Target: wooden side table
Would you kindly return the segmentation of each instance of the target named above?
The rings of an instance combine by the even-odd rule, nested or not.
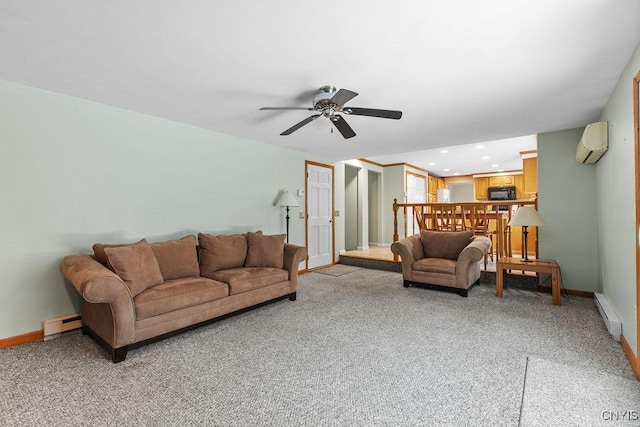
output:
[[[538,272],[551,274],[552,282],[552,299],[554,305],[561,305],[561,298],[560,294],[561,284],[560,268],[557,262],[551,261],[543,261],[537,260],[525,262],[520,258],[504,257],[497,260],[496,269],[496,297],[503,297],[503,289],[506,282],[506,274],[507,270],[514,270]]]

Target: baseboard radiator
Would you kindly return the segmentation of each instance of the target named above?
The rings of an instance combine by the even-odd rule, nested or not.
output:
[[[61,334],[78,329],[82,327],[82,318],[81,314],[73,314],[45,321],[43,326],[44,338],[45,341],[51,339],[59,337]]]
[[[620,341],[622,330],[622,325],[619,318],[615,313],[612,307],[606,298],[604,294],[599,293],[595,293],[594,296],[595,303],[604,321],[608,331],[613,337],[616,341]]]

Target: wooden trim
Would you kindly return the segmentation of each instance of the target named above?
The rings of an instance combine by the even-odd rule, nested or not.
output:
[[[36,331],[12,337],[7,338],[0,340],[0,349],[2,349],[24,344],[40,341],[44,340],[44,334],[42,330],[38,330],[40,331]]]
[[[385,165],[380,163],[369,160],[365,158],[358,158],[357,160],[374,165],[380,167],[385,167]]]
[[[629,361],[633,371],[635,374],[637,379],[640,380],[640,360],[635,356],[624,335],[621,335],[620,343]]]
[[[509,170],[509,171],[485,173],[471,175],[474,179],[476,178],[491,177],[501,176],[518,175],[522,175],[524,171],[520,170]]]
[[[381,167],[388,167],[401,166],[410,167],[417,170],[424,172],[428,174],[429,172],[428,170],[418,166],[405,162],[394,163],[388,164],[383,164],[372,161],[365,158],[358,158],[357,160]]]
[[[640,306],[640,237],[638,233],[640,229],[640,104],[640,96],[639,92],[640,78],[640,70],[633,79],[634,138],[634,153],[635,163],[634,167],[635,183],[635,229],[636,251],[636,308]],[[636,316],[636,351],[640,354],[640,316]],[[636,358],[636,369],[638,364]],[[638,375],[638,370],[636,370],[636,375]]]
[[[417,170],[424,172],[428,174],[429,172],[428,170],[405,162],[404,164],[406,167],[410,167]]]
[[[573,296],[594,299],[594,292],[578,290],[561,288],[560,293],[562,295],[568,295]],[[552,293],[552,287],[544,285],[546,286],[539,286],[539,291],[547,293]]]

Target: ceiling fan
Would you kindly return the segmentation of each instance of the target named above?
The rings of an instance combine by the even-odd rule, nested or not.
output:
[[[264,107],[259,110],[300,110],[315,111],[317,114],[310,116],[281,133],[280,135],[289,135],[309,123],[322,116],[329,119],[342,135],[345,139],[354,137],[356,134],[339,112],[346,115],[355,115],[385,118],[398,120],[403,116],[401,111],[351,107],[345,107],[346,103],[358,95],[358,93],[345,89],[338,89],[332,85],[321,86],[313,99],[313,108],[301,107]]]

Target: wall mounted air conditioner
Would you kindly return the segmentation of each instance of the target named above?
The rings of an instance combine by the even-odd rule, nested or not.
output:
[[[603,121],[590,124],[586,126],[582,136],[577,146],[575,156],[576,161],[580,163],[596,163],[600,158],[608,149],[608,123]]]

